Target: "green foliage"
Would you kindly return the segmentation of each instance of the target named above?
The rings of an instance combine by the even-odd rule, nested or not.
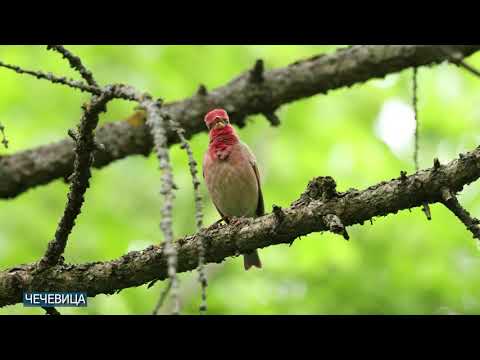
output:
[[[208,314],[413,314],[480,313],[480,253],[477,243],[465,228],[448,210],[438,204],[431,206],[433,220],[428,222],[420,207],[349,228],[350,241],[329,233],[315,233],[296,240],[292,246],[281,245],[259,250],[265,269],[244,272],[241,257],[227,259],[223,264],[208,265]],[[285,105],[278,114],[283,124],[274,129],[260,116],[253,118],[239,134],[255,153],[259,161],[267,212],[273,204],[287,206],[300,195],[311,177],[329,175],[336,179],[340,192],[352,187],[359,189],[399,176],[401,170],[413,171],[413,142],[399,152],[394,151],[376,135],[377,118],[385,103],[395,101],[410,104],[412,70]],[[264,58],[266,69],[285,65],[302,58],[336,49],[332,46],[70,46],[70,50],[80,56],[100,84],[123,82],[146,90],[168,102],[188,97],[203,83],[210,89],[224,84],[251,66],[257,58]],[[70,237],[65,254],[67,262],[76,263],[114,259],[131,250],[138,249],[163,241],[159,227],[161,202],[158,163],[153,155],[148,158],[137,156],[118,161],[101,170],[95,170],[82,212]],[[478,145],[480,138],[477,131],[480,120],[480,79],[452,65],[445,64],[435,67],[419,69],[420,167],[431,167],[434,156],[445,162]],[[0,148],[0,156],[61,139],[79,121],[82,105],[89,95],[0,68],[0,122],[5,126],[9,149]],[[32,190],[12,200],[0,200],[0,266],[2,270],[18,264],[38,261],[52,238],[66,201],[67,185],[60,180]],[[117,295],[91,297],[87,309],[61,309],[65,314],[150,314],[164,285],[159,281],[155,286],[126,289]],[[195,232],[193,193],[186,155],[177,145],[170,149],[177,186],[173,228],[177,237]],[[0,59],[9,63],[78,78],[61,57],[38,46],[1,46]],[[200,302],[200,291],[196,272],[180,274],[183,314],[197,314]],[[100,115],[102,123],[126,118],[133,110],[132,103],[116,100],[108,105],[108,113]],[[479,182],[466,187],[459,200],[475,216],[480,216]],[[196,159],[201,164],[208,140],[205,132],[190,140]],[[206,226],[219,218],[202,184]],[[41,309],[25,308],[20,304],[0,309],[0,314],[43,314]],[[480,68],[480,53],[467,60]]]

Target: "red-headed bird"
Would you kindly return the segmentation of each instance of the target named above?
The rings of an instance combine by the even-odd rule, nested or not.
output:
[[[212,201],[223,219],[228,223],[231,217],[256,217],[264,214],[264,205],[259,174],[255,157],[246,144],[240,141],[234,129],[230,124],[227,112],[222,109],[215,109],[206,114],[204,120],[209,131],[210,140],[208,149],[204,156],[203,167],[203,176]],[[244,254],[244,266],[247,271],[251,266],[262,267],[258,253],[255,249],[252,253]]]

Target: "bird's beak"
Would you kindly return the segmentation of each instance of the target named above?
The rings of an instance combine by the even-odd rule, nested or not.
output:
[[[215,129],[221,129],[225,127],[226,126],[226,122],[222,120],[221,120],[217,122],[216,122],[214,126]]]

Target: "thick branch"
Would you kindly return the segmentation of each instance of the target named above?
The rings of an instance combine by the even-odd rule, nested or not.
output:
[[[182,101],[165,104],[162,109],[178,122],[180,127],[184,128],[187,139],[196,133],[207,130],[202,120],[205,113],[215,107],[224,107],[231,115],[231,122],[242,125],[246,116],[263,113],[267,114],[284,104],[300,99],[383,76],[414,66],[420,66],[438,63],[447,59],[449,55],[439,50],[439,45],[389,45],[387,46],[353,46],[339,50],[333,54],[320,56],[294,63],[286,67],[263,72],[262,82],[258,83],[250,81],[250,70],[233,80],[225,86],[195,95]],[[8,156],[0,157],[0,198],[9,198],[14,197],[32,187],[50,182],[55,179],[68,176],[73,170],[73,145],[71,140],[64,140],[59,142]],[[135,154],[149,154],[152,147],[151,137],[145,125],[141,124],[133,126],[129,123],[120,121],[105,125],[97,130],[97,139],[106,146],[103,152],[96,152],[94,166],[100,168],[118,159]],[[463,56],[468,56],[480,49],[480,45],[456,45],[450,47]],[[168,133],[169,144],[177,142],[178,138],[172,129]]]
[[[480,147],[473,151],[465,154],[438,169],[434,167],[377,184],[361,191],[355,190],[340,193],[335,190],[331,178],[317,178],[311,181],[305,192],[290,207],[275,211],[283,213],[280,222],[275,212],[258,218],[242,220],[238,224],[222,226],[213,226],[203,231],[206,263],[221,262],[228,257],[250,252],[255,249],[283,243],[289,244],[298,237],[314,232],[329,230],[323,219],[330,214],[336,215],[345,227],[363,223],[376,216],[383,216],[414,207],[420,206],[424,202],[434,203],[443,201],[442,189],[447,188],[454,193],[461,191],[464,186],[480,178]],[[0,307],[22,301],[22,291],[31,291],[41,289],[45,291],[86,291],[90,297],[100,294],[111,294],[124,288],[138,286],[155,280],[168,278],[168,263],[164,244],[149,247],[142,251],[133,251],[115,260],[75,265],[69,264],[59,264],[46,270],[40,274],[36,273],[37,264],[20,266],[0,273]],[[197,267],[201,239],[196,235],[178,239],[176,243],[178,258],[178,272],[192,271]]]

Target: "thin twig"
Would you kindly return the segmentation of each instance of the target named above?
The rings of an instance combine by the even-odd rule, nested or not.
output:
[[[465,62],[464,60],[461,60],[456,63],[468,71],[477,76],[480,77],[480,71],[476,69],[470,65]]]
[[[39,79],[50,81],[51,83],[64,85],[81,91],[90,93],[93,95],[100,95],[107,92],[111,92],[112,98],[122,99],[126,100],[139,102],[145,98],[145,94],[142,94],[133,87],[129,85],[121,84],[114,84],[108,85],[103,88],[86,84],[84,82],[54,75],[51,73],[45,73],[41,71],[26,70],[18,66],[4,63],[0,60],[0,67],[8,68],[15,71],[20,74],[27,74],[35,77]]]
[[[53,83],[57,83],[61,84],[77,89],[81,90],[83,92],[88,92],[96,95],[100,95],[102,93],[102,89],[98,88],[97,86],[93,86],[85,84],[84,82],[57,76],[51,73],[47,73],[40,71],[27,70],[15,65],[7,64],[1,61],[0,62],[0,67],[8,68],[15,71],[20,74],[27,74],[35,77],[39,79],[47,80]]]
[[[441,190],[442,202],[449,210],[453,212],[473,235],[474,238],[480,240],[480,222],[477,218],[472,218],[470,214],[467,210],[462,207],[457,198],[448,188],[442,188]]]
[[[8,149],[8,141],[5,134],[5,128],[1,122],[0,124],[0,131],[2,135],[2,140],[1,142],[5,148],[6,149]]]
[[[342,235],[343,236],[345,240],[349,240],[349,236],[347,231],[345,227],[338,216],[335,214],[327,214],[327,215],[323,217],[323,219],[326,225],[331,232]]]
[[[198,178],[197,162],[195,161],[192,150],[184,135],[185,130],[179,126],[177,122],[170,120],[170,125],[176,132],[181,142],[181,148],[185,149],[189,160],[188,162],[191,175],[194,192],[195,212],[195,218],[196,228],[201,237],[201,241],[199,243],[199,259],[198,266],[199,280],[201,287],[201,298],[200,313],[204,315],[207,310],[207,300],[206,290],[208,285],[207,278],[204,267],[205,257],[205,250],[204,237],[201,233],[203,222],[202,199],[199,189],[200,182]]]
[[[152,315],[157,315],[159,310],[163,305],[168,294],[172,286],[172,281],[168,281],[167,285],[163,290],[157,303],[152,313]]]
[[[79,215],[84,199],[84,195],[89,185],[89,181],[91,174],[90,168],[93,162],[93,158],[92,154],[95,148],[94,136],[93,132],[97,125],[100,113],[106,111],[106,105],[113,97],[112,92],[108,92],[97,97],[93,97],[90,103],[84,104],[84,112],[81,119],[76,136],[74,168],[71,178],[70,190],[69,190],[67,203],[62,217],[56,230],[55,237],[49,244],[46,252],[40,263],[40,269],[57,264],[65,249],[68,237],[74,226],[76,217]]]
[[[168,257],[168,273],[172,286],[171,292],[174,304],[173,314],[179,314],[180,310],[178,291],[178,281],[176,272],[177,268],[177,252],[174,243],[172,224],[173,220],[172,217],[173,203],[175,196],[173,190],[176,189],[173,178],[173,171],[170,162],[167,139],[166,121],[160,111],[161,104],[157,101],[154,101],[149,98],[145,98],[140,102],[140,106],[145,109],[147,116],[146,124],[149,128],[152,135],[155,151],[157,155],[162,173],[162,184],[161,193],[164,197],[164,203],[161,212],[162,217],[160,225],[162,231],[164,235],[165,247],[165,252]]]
[[[277,115],[276,115],[274,111],[268,111],[270,112],[265,112],[264,115],[270,123],[272,127],[273,126],[276,127],[280,125],[280,120]]]
[[[414,111],[415,121],[415,136],[414,153],[414,157],[415,171],[419,170],[418,154],[419,150],[419,130],[418,105],[418,101],[417,92],[418,86],[417,81],[418,71],[417,67],[413,67],[413,91],[412,102]],[[422,210],[426,216],[428,220],[431,220],[431,213],[428,202],[424,202],[422,205]]]
[[[417,77],[418,71],[417,67],[413,67],[413,97],[412,101],[413,105],[415,120],[415,133],[414,156],[414,160],[415,170],[418,171],[419,167],[418,160],[419,138],[419,122],[418,117],[417,100],[418,102],[417,93]]]
[[[264,64],[262,59],[257,59],[259,60],[256,60],[255,64],[252,70],[250,70],[250,80],[254,83],[259,83],[263,82],[264,78]]]
[[[61,45],[48,45],[46,50],[52,49],[58,52],[64,56],[62,57],[68,60],[71,67],[79,72],[82,77],[89,85],[98,87],[97,83],[94,79],[92,73],[88,70],[86,68],[82,63],[80,58],[72,53],[66,49]]]
[[[462,54],[454,51],[448,46],[440,46],[440,49],[443,54],[447,55],[449,61],[461,67],[478,77],[480,77],[480,71],[475,68],[464,61],[463,58]]]

